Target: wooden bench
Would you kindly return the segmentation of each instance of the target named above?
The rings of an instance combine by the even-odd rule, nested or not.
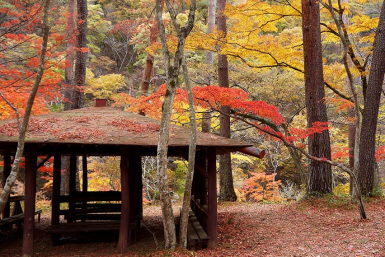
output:
[[[70,215],[65,215],[63,219],[75,221],[79,220],[84,221],[98,221],[102,220],[109,221],[116,221],[120,220],[121,215],[117,213],[86,213],[82,214]]]
[[[21,229],[21,224],[23,223],[24,219],[24,214],[21,206],[21,202],[25,200],[25,196],[21,195],[19,196],[13,196],[9,198],[10,202],[14,202],[14,206],[12,211],[12,215],[11,217],[7,217],[3,219],[0,219],[0,228],[7,227],[9,227],[14,224],[17,224],[19,229]],[[37,215],[37,219],[40,224],[42,210],[36,210],[34,215]]]
[[[192,210],[190,210],[189,215],[189,220],[187,230],[188,248],[192,250],[196,250],[200,249],[207,248],[207,244],[209,240],[209,238],[204,230],[200,224],[197,218]]]
[[[112,221],[114,222],[84,222],[64,223],[60,223],[56,225],[52,225],[45,229],[45,233],[52,234],[51,241],[52,245],[56,244],[58,234],[67,233],[87,233],[92,232],[115,231],[120,231],[120,222]],[[136,243],[136,229],[137,227],[135,223],[130,223],[129,228],[129,239],[133,238]]]

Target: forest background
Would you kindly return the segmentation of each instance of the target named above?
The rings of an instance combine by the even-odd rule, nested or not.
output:
[[[194,27],[186,42],[185,56],[191,81],[198,87],[218,84],[220,79],[217,55],[224,55],[228,57],[229,84],[233,91],[227,91],[234,98],[227,104],[239,108],[234,101],[245,91],[254,102],[261,101],[269,104],[259,116],[259,126],[266,125],[281,119],[279,131],[296,138],[292,140],[295,149],[290,148],[264,131],[260,133],[253,124],[242,122],[234,117],[231,121],[231,137],[251,143],[267,151],[265,159],[253,159],[240,154],[233,154],[231,160],[235,191],[238,199],[246,201],[277,202],[296,199],[305,194],[309,179],[307,168],[309,161],[301,156],[300,149],[306,149],[308,143],[307,116],[305,98],[304,60],[301,1],[227,1],[225,12],[227,19],[227,36],[215,27],[208,33],[209,1],[197,1]],[[78,28],[69,26],[69,18],[78,16],[67,1],[52,1],[49,21],[51,25],[45,72],[33,108],[33,115],[64,110],[69,101],[66,93],[71,85],[66,79],[66,69],[71,66],[68,58],[76,52],[82,52],[87,68],[85,80],[83,106],[93,106],[95,98],[106,98],[111,105],[131,111],[142,112],[151,117],[160,118],[161,103],[166,76],[161,54],[161,43],[156,40],[155,1],[103,1],[87,1],[88,16],[86,46],[75,46]],[[374,1],[320,2],[323,76],[325,81],[325,97],[321,100],[326,105],[329,124],[332,160],[342,162],[354,169],[353,151],[354,129],[359,123],[364,102],[372,58],[374,38],[379,19],[382,2]],[[38,1],[0,1],[1,7],[1,87],[1,120],[16,117],[15,108],[23,113],[38,64],[42,31],[40,24],[42,3]],[[89,173],[91,190],[119,190],[118,160],[110,157],[92,159]],[[375,141],[377,162],[373,181],[375,185],[367,194],[372,195],[381,194],[382,161],[383,155],[383,106],[381,102]],[[155,159],[144,157],[144,196],[150,202],[155,202],[159,197],[157,186]],[[183,193],[184,182],[187,169],[184,161],[176,160],[168,168],[169,186],[178,200]],[[349,177],[338,169],[332,168],[332,188],[337,195],[348,198],[350,194]],[[188,104],[177,97],[171,121],[179,125],[189,126]],[[209,111],[211,115],[210,132],[219,134],[219,110],[197,105],[197,125],[202,128],[203,114]],[[50,199],[51,166],[41,167],[40,199]],[[189,0],[172,3],[178,11],[177,22],[182,25],[187,24]],[[171,50],[175,50],[177,40],[173,33],[171,17],[165,12],[162,17],[165,22],[168,43]],[[209,51],[214,53],[213,63],[207,63],[205,54]],[[145,72],[149,61],[154,63],[147,78]],[[223,95],[221,89],[212,86],[213,94]],[[81,19],[74,23],[80,25],[84,23]],[[185,81],[180,79],[182,90]],[[23,184],[21,171],[19,183]]]

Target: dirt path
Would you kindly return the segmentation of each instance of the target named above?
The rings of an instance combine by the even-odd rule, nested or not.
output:
[[[369,220],[361,221],[355,206],[346,204],[334,204],[330,201],[321,201],[298,203],[287,205],[272,205],[225,203],[219,205],[218,214],[218,247],[214,249],[207,249],[194,252],[178,250],[174,251],[157,250],[152,234],[143,226],[135,244],[131,245],[126,256],[260,256],[385,256],[385,200],[380,200],[366,204]],[[96,234],[64,238],[62,245],[51,247],[48,238],[42,229],[49,223],[49,217],[44,214],[42,223],[37,225],[35,244],[35,256],[75,256],[79,257],[92,256],[122,256],[116,253],[117,239],[117,234]],[[21,245],[22,239],[19,233],[3,234],[0,238],[0,256],[21,256]],[[162,225],[159,207],[146,207],[144,221],[149,230],[155,233],[158,243],[162,244]]]

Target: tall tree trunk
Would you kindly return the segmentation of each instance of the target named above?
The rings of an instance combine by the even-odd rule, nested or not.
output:
[[[73,96],[75,88],[74,85],[74,69],[75,53],[76,37],[74,36],[76,33],[75,29],[76,23],[76,12],[75,14],[76,6],[76,0],[68,0],[68,13],[69,17],[68,17],[66,26],[66,30],[68,34],[66,60],[67,66],[65,70],[65,80],[64,82],[66,86],[65,95],[66,100],[64,104],[64,110],[71,110],[74,102]]]
[[[64,103],[64,111],[75,109],[73,108],[75,100],[74,97],[74,92],[76,88],[74,84],[74,63],[75,59],[76,33],[75,28],[76,30],[76,0],[68,0],[68,12],[69,16],[67,20],[66,29],[67,33],[68,33],[66,61],[68,65],[65,70],[65,82],[64,82],[66,86],[65,91],[65,95],[66,100]],[[61,179],[61,193],[65,195],[69,193],[69,169],[70,165],[68,156],[64,156],[61,163],[64,174],[63,179]]]
[[[190,4],[190,9],[187,26],[181,28],[176,19],[177,14],[169,0],[165,0],[172,22],[177,34],[178,42],[178,46],[174,56],[173,62],[171,65],[171,57],[167,43],[166,31],[162,19],[162,0],[156,0],[156,15],[160,37],[162,45],[162,49],[166,74],[167,85],[165,97],[162,108],[162,111],[157,152],[157,166],[158,184],[161,202],[164,229],[165,243],[165,248],[175,249],[176,245],[176,237],[174,219],[168,183],[167,170],[167,158],[170,122],[172,107],[176,88],[178,84],[178,79],[181,65],[183,61],[185,43],[188,35],[192,30],[195,18],[196,0],[192,0]]]
[[[220,182],[220,195],[219,199],[222,201],[236,201],[237,197],[234,190],[233,181],[232,171],[231,166],[231,154],[225,154],[220,156],[219,168]],[[228,63],[226,55],[218,54],[218,72],[219,86],[229,88],[228,67]],[[220,115],[220,135],[227,138],[230,138],[230,107],[223,106],[225,107],[221,107],[221,112],[224,113]],[[227,34],[226,17],[224,14],[226,4],[226,0],[217,0],[218,10],[218,17],[217,19],[218,23],[217,25],[218,31],[222,31],[224,34],[223,40]]]
[[[42,26],[43,28],[43,38],[41,48],[40,57],[40,61],[37,72],[37,75],[34,81],[27,103],[22,122],[21,123],[18,109],[8,102],[2,94],[0,93],[4,100],[16,111],[19,128],[19,134],[17,148],[10,175],[8,177],[5,184],[4,189],[0,196],[0,213],[2,213],[9,197],[10,191],[14,184],[16,180],[19,170],[24,150],[25,138],[33,104],[36,95],[42,78],[44,73],[44,66],[47,49],[48,40],[49,32],[48,19],[48,15],[50,0],[46,0],[44,3],[44,9]]]
[[[215,26],[216,2],[216,0],[209,0],[208,11],[208,19],[207,34],[213,33],[212,32]],[[208,85],[212,85],[213,83],[213,76],[212,72],[213,66],[214,52],[212,51],[208,51],[206,52],[205,61],[206,65],[210,72],[209,72],[206,83]],[[209,133],[211,132],[211,113],[212,112],[208,111],[202,114],[202,132]]]
[[[368,86],[366,91],[366,95],[362,121],[361,133],[359,145],[360,150],[359,155],[358,180],[363,195],[372,195],[374,187],[373,188],[375,167],[375,139],[379,107],[385,71],[385,5],[383,5],[380,16],[379,23],[376,33],[374,44],[372,61],[369,76]]]
[[[315,0],[302,0],[303,38],[305,82],[305,92],[307,115],[307,126],[311,128],[314,122],[327,122],[327,112],[324,100],[325,95],[324,88],[324,84],[322,60],[322,51],[320,27],[320,17],[319,2]],[[309,181],[307,191],[308,195],[319,194],[326,194],[332,192],[332,175],[331,166],[326,163],[322,163],[311,160],[309,162]],[[330,160],[331,158],[329,131],[327,130],[309,137],[309,154],[316,157],[322,157]]]
[[[86,70],[87,46],[87,17],[88,13],[87,6],[87,0],[77,0],[77,12],[78,16],[77,27],[78,32],[77,36],[76,45],[76,58],[75,69],[74,82],[76,86],[76,90],[74,90],[73,105],[73,109],[78,109],[83,107],[84,88],[85,84]]]
[[[189,78],[188,69],[185,56],[183,56],[182,64],[183,70],[183,74],[187,89],[188,93],[189,109],[190,109],[189,115],[190,121],[190,139],[188,161],[188,171],[186,177],[182,209],[181,213],[180,228],[180,243],[181,247],[186,248],[187,246],[187,233],[188,219],[191,201],[191,192],[194,173],[196,152],[197,125],[196,124],[194,99],[191,82]]]

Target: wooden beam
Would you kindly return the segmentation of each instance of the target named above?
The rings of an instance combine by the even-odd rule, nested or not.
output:
[[[208,172],[209,176],[208,183],[208,211],[207,230],[206,232],[209,238],[208,247],[213,248],[217,246],[217,191],[216,168],[216,155],[215,150],[210,150],[207,155],[208,161]]]
[[[265,155],[265,151],[255,147],[251,146],[252,147],[245,147],[238,150],[238,151],[248,155],[256,157],[262,159]]]
[[[3,171],[2,188],[4,188],[6,181],[6,180],[10,174],[11,170],[11,156],[10,152],[5,152],[3,156],[4,165],[3,167]],[[2,217],[3,219],[9,217],[10,217],[10,200],[9,198],[3,210]]]
[[[52,156],[53,155],[48,155],[42,162],[37,165],[37,170],[45,164]]]
[[[25,155],[25,192],[24,215],[24,219],[23,242],[23,249],[22,247],[23,256],[33,256],[34,227],[35,200],[36,190],[37,156],[37,152],[35,149],[29,148]]]

